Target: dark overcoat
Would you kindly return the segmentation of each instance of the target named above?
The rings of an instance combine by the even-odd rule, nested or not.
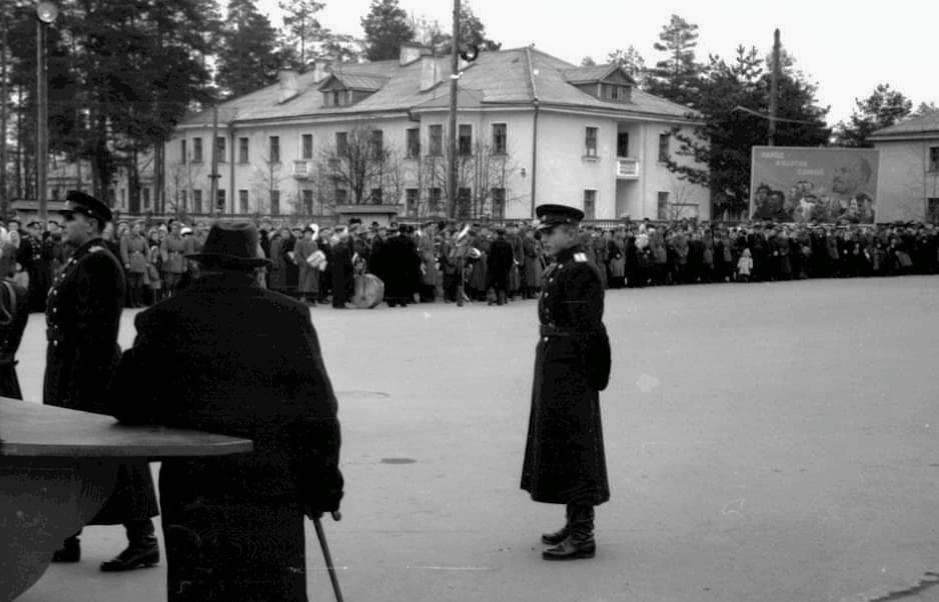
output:
[[[15,399],[22,399],[22,394],[16,370],[16,357],[29,316],[29,302],[27,290],[13,282],[8,278],[3,278],[0,282],[0,295],[2,299],[0,315],[0,396]]]
[[[578,502],[599,505],[610,497],[600,416],[599,393],[608,383],[611,361],[609,340],[602,319],[604,293],[597,267],[588,260],[582,249],[576,246],[558,253],[555,263],[546,269],[538,308],[541,334],[536,350],[535,367],[528,435],[520,488],[530,492],[533,501],[564,504]]]
[[[489,252],[487,259],[487,288],[504,291],[510,290],[510,273],[514,263],[514,252],[511,244],[505,237],[497,237],[490,245]]]
[[[46,301],[47,351],[43,396],[44,404],[104,414],[109,411],[108,397],[111,383],[120,358],[120,349],[117,342],[125,291],[123,269],[116,257],[106,246],[101,238],[91,240],[77,248],[54,280]],[[158,507],[149,467],[146,461],[121,465],[114,493],[90,524],[117,524],[158,515]]]
[[[338,509],[343,483],[338,466],[340,438],[336,401],[306,304],[257,286],[250,274],[205,274],[180,294],[140,313],[136,318],[137,337],[132,348],[125,353],[116,378],[114,414],[123,422],[193,429],[252,439],[255,451],[246,454],[163,461],[159,478],[168,567],[168,601],[306,601],[303,512],[324,512]],[[145,379],[150,385],[136,395],[121,394]],[[155,364],[164,367],[164,377],[155,381],[149,377]]]

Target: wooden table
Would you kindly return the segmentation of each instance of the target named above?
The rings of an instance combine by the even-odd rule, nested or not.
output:
[[[10,601],[34,584],[50,564],[53,551],[68,537],[92,519],[113,490],[118,464],[123,460],[158,460],[171,457],[225,455],[252,451],[252,443],[248,440],[201,432],[160,427],[141,427],[120,425],[110,416],[71,410],[0,397],[0,602]]]

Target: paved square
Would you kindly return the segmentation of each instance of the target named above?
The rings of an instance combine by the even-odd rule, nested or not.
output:
[[[597,559],[560,564],[542,562],[538,534],[561,524],[563,509],[531,502],[518,486],[528,415],[536,325],[534,301],[518,301],[505,307],[434,305],[364,311],[311,310],[340,405],[344,433],[343,468],[347,481],[342,523],[324,522],[347,601],[572,601],[767,602],[871,600],[916,584],[928,571],[939,570],[939,315],[939,276],[736,285],[728,284],[608,291],[605,320],[611,333],[614,363],[611,385],[601,398],[613,500],[597,509]],[[23,602],[163,601],[165,567],[120,574],[101,574],[96,566],[123,548],[121,527],[90,527],[83,538],[84,560],[75,566],[52,566]],[[33,315],[19,356],[24,395],[40,396],[44,343],[42,316]],[[307,534],[311,600],[331,600],[331,591],[311,525]],[[127,311],[121,336],[124,347],[133,340],[132,312]],[[910,600],[939,599],[939,592],[928,590]]]

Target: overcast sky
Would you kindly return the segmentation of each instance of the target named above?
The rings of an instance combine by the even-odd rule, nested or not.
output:
[[[854,0],[788,0],[784,2],[755,2],[739,0],[673,0],[642,2],[623,0],[469,0],[473,10],[486,27],[487,35],[509,49],[534,44],[538,49],[576,64],[589,55],[601,64],[612,49],[635,46],[651,67],[660,57],[653,47],[663,26],[674,13],[699,26],[698,60],[705,61],[709,52],[731,60],[737,45],[754,46],[766,54],[771,50],[774,28],[780,28],[783,47],[797,60],[797,67],[818,85],[818,100],[823,106],[830,105],[829,124],[849,118],[857,98],[867,98],[878,83],[887,83],[914,101],[914,110],[922,101],[939,103],[939,81],[936,77],[936,39],[939,28],[939,0],[893,0],[883,3],[867,3]],[[360,20],[368,11],[371,0],[327,0],[320,22],[336,31],[363,37]],[[400,6],[410,13],[437,19],[449,29],[453,0],[400,0]],[[279,26],[277,0],[258,0],[258,6]]]

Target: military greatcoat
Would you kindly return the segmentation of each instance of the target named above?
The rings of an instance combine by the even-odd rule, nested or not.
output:
[[[555,262],[546,269],[538,308],[541,336],[537,346],[529,428],[520,488],[529,492],[534,501],[563,504],[578,503],[600,504],[610,499],[600,415],[599,394],[608,384],[611,361],[609,339],[602,321],[603,305],[603,289],[597,267],[589,261],[581,248],[574,246],[558,253]]]
[[[77,248],[53,282],[46,304],[47,338],[47,361],[44,381],[43,400],[45,404],[79,410],[101,413],[110,412],[109,389],[120,358],[120,350],[117,340],[125,292],[123,269],[114,254],[106,248],[103,240],[98,237]],[[159,513],[151,476],[146,462],[120,465],[115,491],[91,524],[118,524],[134,519],[145,519]]]

